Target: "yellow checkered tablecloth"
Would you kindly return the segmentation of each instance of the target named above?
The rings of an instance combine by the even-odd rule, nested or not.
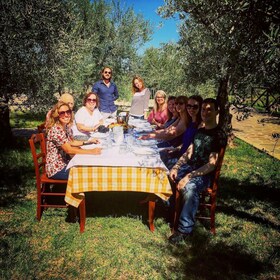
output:
[[[162,198],[166,199],[171,196],[172,192],[171,187],[165,170],[154,168],[130,167],[93,166],[76,166],[71,168],[66,191],[65,202],[75,207],[78,207],[84,196],[84,192],[97,191],[131,191],[153,193]]]

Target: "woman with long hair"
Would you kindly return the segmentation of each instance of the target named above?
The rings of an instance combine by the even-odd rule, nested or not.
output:
[[[169,150],[163,151],[160,153],[162,161],[164,162],[168,169],[171,169],[176,163],[181,156],[185,153],[189,146],[192,142],[194,138],[195,133],[197,132],[198,128],[202,126],[201,113],[202,97],[198,95],[189,96],[186,106],[187,111],[190,118],[190,120],[182,138],[182,144],[180,148]]]
[[[182,144],[182,140],[183,134],[185,131],[188,125],[190,120],[190,116],[188,114],[186,107],[188,99],[186,96],[178,96],[175,100],[176,111],[178,112],[178,117],[175,122],[168,127],[164,129],[159,129],[152,132],[146,135],[144,135],[139,139],[153,139],[162,140],[163,143],[161,143],[157,146],[162,147],[166,147],[171,146],[176,147]]]
[[[164,125],[168,118],[167,100],[167,96],[166,93],[162,90],[158,90],[155,95],[154,100],[154,105],[153,109],[149,115],[148,118],[148,122],[153,125],[156,125],[156,128],[159,129],[164,127]]]
[[[61,180],[68,179],[69,173],[69,169],[66,171],[66,167],[70,159],[70,156],[76,154],[93,154],[97,155],[101,153],[101,148],[96,148],[84,150],[79,147],[86,144],[96,143],[95,144],[100,142],[96,139],[90,139],[86,142],[81,141],[73,140],[73,136],[71,126],[73,122],[73,117],[72,110],[69,104],[62,102],[58,102],[53,108],[50,117],[49,121],[46,128],[47,138],[46,144],[47,148],[46,163],[46,173],[49,178],[57,179]]]
[[[166,128],[168,127],[177,120],[178,116],[178,111],[177,113],[175,103],[176,97],[174,96],[169,96],[167,102],[168,114],[168,118],[165,124],[164,123],[164,128]]]
[[[143,80],[140,76],[134,76],[132,80],[132,90],[133,96],[130,109],[129,116],[133,119],[147,119],[147,117],[149,109],[149,101],[151,93],[149,89],[145,87],[145,84]]]

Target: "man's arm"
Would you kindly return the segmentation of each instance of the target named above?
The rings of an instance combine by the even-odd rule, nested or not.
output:
[[[179,190],[185,186],[189,181],[192,178],[198,176],[202,176],[207,174],[215,170],[217,163],[218,157],[218,153],[214,152],[210,154],[208,163],[193,171],[187,174],[186,175],[185,177],[180,180],[177,186],[178,191]]]
[[[177,177],[178,171],[183,164],[187,163],[187,162],[191,157],[193,153],[193,144],[191,144],[188,148],[186,152],[181,156],[177,162],[170,171],[169,177],[170,175],[171,180],[175,181],[176,177]]]
[[[114,100],[116,100],[120,97],[119,96],[118,90],[116,84],[114,84],[115,89],[114,92]]]
[[[176,169],[177,170],[190,159],[193,153],[193,142],[188,148],[186,152],[182,155],[172,169]]]
[[[96,83],[94,83],[92,88],[92,92],[97,93],[98,93],[99,89],[97,81]]]

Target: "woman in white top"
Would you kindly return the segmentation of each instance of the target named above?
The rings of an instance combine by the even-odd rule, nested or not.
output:
[[[84,141],[88,140],[91,136],[91,133],[96,131],[101,124],[103,124],[103,118],[98,108],[99,104],[99,100],[97,94],[93,92],[88,92],[85,96],[83,100],[83,107],[82,107],[76,112],[75,117],[75,124],[73,127],[73,131],[74,139],[76,140],[80,140]]]
[[[146,119],[148,114],[149,108],[149,102],[150,96],[151,94],[149,89],[145,87],[143,79],[139,76],[135,76],[132,81],[132,85],[133,97],[131,104],[131,108],[129,113],[130,117],[135,118],[142,119]]]

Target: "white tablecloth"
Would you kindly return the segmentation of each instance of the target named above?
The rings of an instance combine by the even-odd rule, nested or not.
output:
[[[70,168],[74,166],[119,166],[123,167],[124,166],[137,167],[156,168],[160,168],[164,170],[169,171],[168,170],[160,158],[158,152],[152,155],[140,155],[133,152],[134,151],[141,153],[142,150],[145,154],[145,148],[149,150],[153,148],[147,147],[136,147],[136,146],[132,148],[133,151],[126,151],[125,153],[120,153],[120,146],[114,146],[111,148],[102,149],[102,150],[100,155],[94,155],[78,154],[73,157],[66,168]],[[96,147],[96,145],[89,145],[92,147]],[[89,146],[86,147],[89,148]]]

